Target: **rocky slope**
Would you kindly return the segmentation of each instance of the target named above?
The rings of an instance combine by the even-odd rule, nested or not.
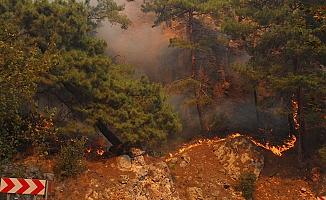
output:
[[[87,170],[77,178],[63,181],[55,180],[51,195],[48,199],[58,200],[77,199],[93,200],[97,199],[154,200],[160,199],[165,200],[176,200],[180,199],[189,200],[211,200],[215,199],[228,200],[244,199],[241,193],[236,190],[237,180],[240,174],[252,172],[258,177],[255,186],[255,199],[282,199],[286,200],[311,199],[316,199],[316,195],[325,194],[326,176],[321,173],[319,167],[303,170],[299,170],[295,161],[294,150],[290,150],[281,157],[277,156],[266,150],[255,145],[249,140],[241,136],[234,138],[228,138],[224,140],[208,140],[198,141],[187,145],[169,157],[156,158],[148,156],[145,152],[135,149],[128,155],[110,158],[99,158],[87,161]],[[46,172],[52,172],[55,159],[51,157],[30,157],[19,160],[18,164],[6,165],[2,167],[2,176],[21,176],[35,178],[46,178]],[[32,197],[24,196],[16,196],[16,199],[32,199]],[[6,199],[3,194],[0,199]]]

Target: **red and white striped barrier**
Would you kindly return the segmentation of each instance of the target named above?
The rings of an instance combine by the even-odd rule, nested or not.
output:
[[[21,194],[43,195],[45,194],[46,187],[47,185],[47,181],[45,180],[30,179],[16,178],[1,178],[0,192],[2,193]]]
[[[326,196],[317,196],[317,200],[326,200]]]

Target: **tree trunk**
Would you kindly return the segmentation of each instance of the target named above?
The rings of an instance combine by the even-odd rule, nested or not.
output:
[[[255,88],[254,93],[254,98],[255,104],[256,116],[258,124],[260,125],[260,122],[259,111],[257,107],[258,105],[258,98],[257,91]]]
[[[298,90],[297,98],[298,104],[298,118],[299,128],[298,133],[300,137],[299,144],[300,148],[300,152],[301,160],[302,158],[306,152],[306,135],[304,119],[303,101],[302,97],[303,97],[302,91],[302,87],[299,87]]]
[[[257,87],[255,87],[254,91],[253,95],[254,93],[255,108],[257,121],[259,126],[260,126],[260,122],[259,111],[257,105],[258,107],[258,91],[257,93],[259,84],[258,82]],[[253,67],[255,70],[256,58],[256,48],[258,41],[258,36],[257,38],[255,34],[254,37],[254,41],[253,45],[254,49],[253,60]]]
[[[192,76],[195,77],[196,75],[195,57],[195,48],[193,32],[193,13],[192,8],[189,12],[189,22],[188,26],[189,30],[188,29],[189,33],[189,37],[191,48],[191,53],[190,51],[191,55],[190,55],[191,57],[191,62]]]
[[[207,134],[209,130],[205,117],[204,109],[202,104],[199,102],[196,103],[198,104],[196,105],[199,117],[200,126],[201,130],[201,133],[205,135],[206,134]],[[196,92],[196,97],[197,101],[199,100],[199,97],[197,95],[200,95],[200,93],[199,89],[196,89],[195,94]]]
[[[299,164],[302,165],[303,154],[305,153],[305,143],[306,138],[305,134],[306,134],[304,129],[305,129],[304,121],[303,101],[302,97],[303,97],[302,91],[302,87],[300,85],[299,87],[296,94],[298,106],[297,119],[298,126],[297,127],[298,139],[297,137],[298,145],[298,156]],[[293,68],[295,75],[298,70],[298,56],[299,55],[295,54],[293,56]]]
[[[110,130],[102,120],[98,120],[96,124],[97,128],[100,130],[104,137],[106,137],[110,143],[114,146],[119,146],[123,144],[123,142]]]
[[[191,53],[190,57],[191,61],[192,77],[196,80],[198,79],[197,75],[198,75],[195,62],[196,59],[195,54],[195,43],[193,33],[193,11],[192,8],[189,12],[189,25],[188,23],[189,31],[189,38],[191,46]],[[197,101],[196,105],[199,118],[200,126],[202,135],[203,134],[207,134],[209,130],[205,117],[204,110],[204,106],[201,104],[200,99],[201,92],[200,90],[200,86],[199,88],[195,88],[195,97]]]
[[[121,146],[123,143],[106,125],[103,121],[99,119],[95,125],[107,140],[114,146]],[[78,91],[78,89],[70,83],[66,82],[68,83],[63,83],[64,87],[73,95],[75,96],[79,103],[84,103],[86,100],[86,95]],[[72,107],[68,107],[73,111],[75,111]]]

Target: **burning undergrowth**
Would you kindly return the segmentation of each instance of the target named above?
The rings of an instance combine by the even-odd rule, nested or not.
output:
[[[204,144],[211,144],[223,141],[227,139],[228,138],[236,138],[242,136],[247,137],[251,142],[257,146],[261,147],[270,151],[274,154],[278,156],[282,156],[282,153],[294,147],[296,141],[296,137],[293,135],[288,138],[282,143],[277,145],[271,142],[267,141],[268,142],[263,142],[256,140],[252,137],[243,135],[239,133],[234,133],[228,136],[229,137],[221,138],[216,137],[213,139],[201,139],[194,141],[189,144],[184,144],[177,152],[173,153],[169,153],[169,157],[165,158],[167,162],[171,160],[174,157],[181,154],[187,150],[188,150],[194,147],[200,146]]]

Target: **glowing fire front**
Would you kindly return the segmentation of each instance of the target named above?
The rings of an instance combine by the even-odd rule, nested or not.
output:
[[[292,99],[292,104],[293,116],[293,120],[295,129],[299,129],[300,128],[300,124],[298,118],[298,102],[297,102],[293,100]],[[294,95],[291,96],[294,97]]]
[[[282,156],[282,152],[294,147],[296,140],[296,138],[293,134],[290,139],[291,140],[286,141],[283,145],[276,146],[272,145],[268,142],[265,144],[263,144],[255,140],[251,137],[246,137],[251,141],[256,145],[264,148],[271,151],[273,153],[278,156]],[[181,154],[185,151],[197,146],[203,145],[203,144],[207,143],[207,144],[220,142],[226,140],[227,138],[216,138],[211,140],[209,139],[204,139],[196,141],[194,144],[191,144],[187,146],[185,146],[179,149],[178,152],[174,153],[175,154],[169,153],[169,157],[166,160],[166,162],[170,161],[172,158],[173,157]],[[228,138],[234,138],[242,136],[245,136],[238,133],[231,134]]]
[[[96,154],[100,155],[100,156],[104,154],[105,152],[102,148],[101,146],[100,148],[95,151],[96,153]],[[90,153],[92,150],[92,148],[86,148],[86,153]]]

